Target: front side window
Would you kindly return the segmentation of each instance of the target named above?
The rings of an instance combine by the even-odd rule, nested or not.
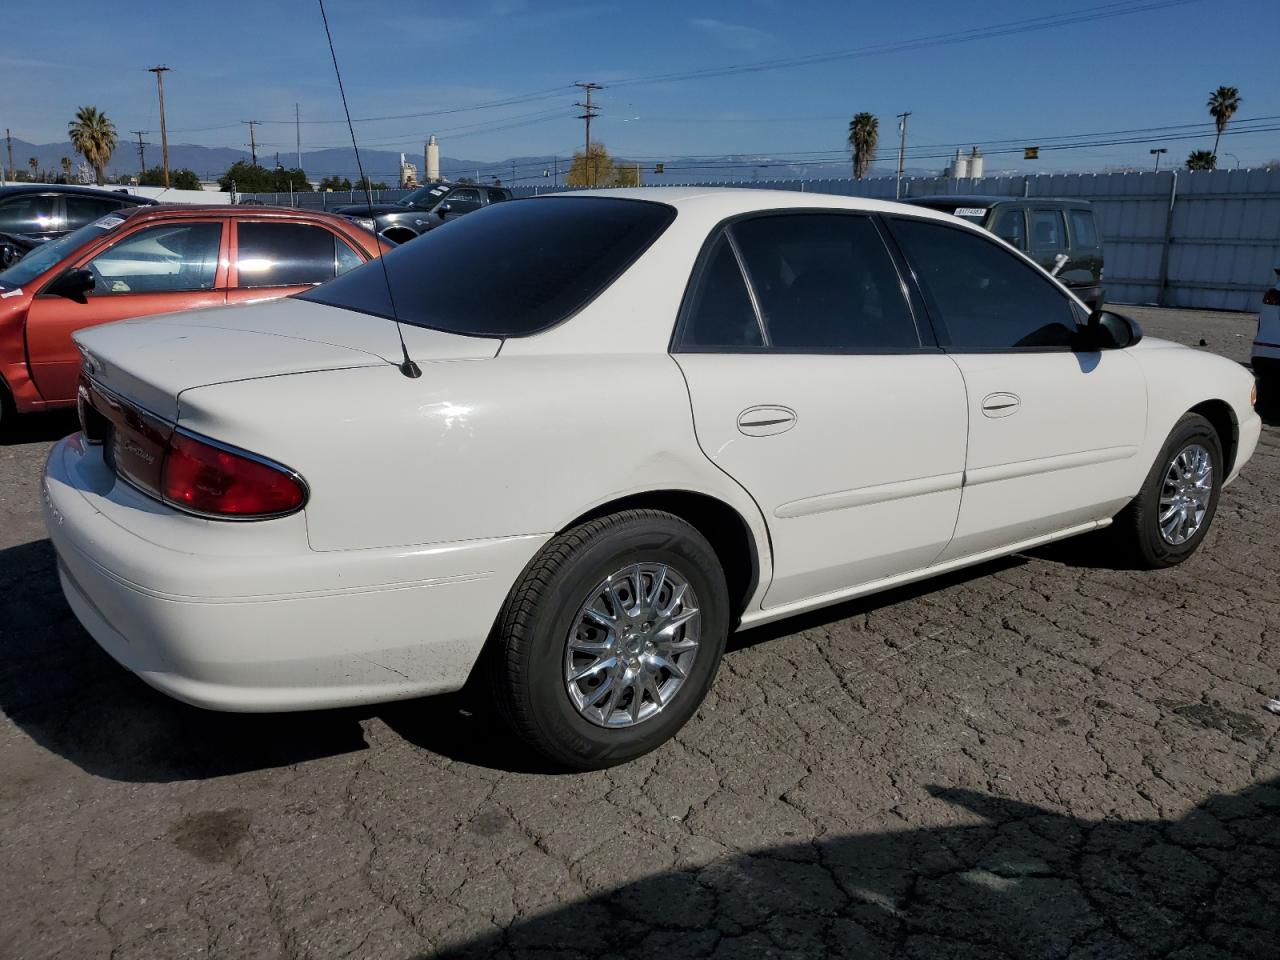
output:
[[[502,190],[492,189],[487,189],[486,193],[489,203],[495,203],[504,201],[509,198]]]
[[[676,216],[672,207],[649,201],[584,196],[532,198],[498,203],[451,223],[447,230],[431,231],[385,254],[386,280],[381,266],[371,262],[299,297],[304,299],[463,335],[501,337],[530,335],[568,318],[597,296],[658,238]],[[388,282],[393,293],[395,312],[388,296]]]
[[[920,283],[932,318],[944,343],[954,352],[1024,349],[1069,348],[1074,344],[1077,327],[1070,299],[1046,277],[1015,254],[975,232],[924,221],[894,218],[890,224]]]
[[[206,290],[212,289],[215,283],[222,228],[221,222],[184,222],[159,224],[141,229],[127,236],[94,258],[86,266],[95,276],[94,295]]]
[[[1018,208],[1000,210],[992,227],[992,232],[1014,246],[1023,251],[1027,250],[1026,236],[1026,221],[1024,211]]]
[[[336,274],[335,237],[329,230],[312,224],[292,223],[280,221],[241,221],[238,226],[237,255],[238,287],[246,288],[314,285],[333,278]]]
[[[479,190],[474,188],[459,188],[451,192],[446,199],[450,207],[450,212],[455,214],[471,212],[479,209],[482,203]]]
[[[0,202],[0,232],[20,234],[39,234],[58,229],[56,222],[55,197],[30,194],[20,194]]]
[[[1072,209],[1069,214],[1074,247],[1081,248],[1095,248],[1100,246],[1093,215],[1090,210]]]
[[[824,213],[776,215],[741,221],[729,227],[758,304],[768,345],[779,350],[797,352],[864,352],[917,348],[921,345],[897,272],[874,223],[866,216]]]
[[[1038,251],[1050,251],[1064,249],[1066,244],[1064,218],[1061,210],[1043,209],[1030,211],[1031,224],[1032,249]]]

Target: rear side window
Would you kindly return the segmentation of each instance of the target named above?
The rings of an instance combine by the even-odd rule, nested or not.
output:
[[[1092,212],[1088,210],[1074,209],[1069,212],[1070,224],[1074,247],[1081,248],[1095,248],[1100,246]]]
[[[1069,298],[1043,275],[1017,255],[972,231],[921,221],[895,218],[890,223],[921,285],[931,315],[944,343],[954,352],[1068,348],[1075,342],[1076,322]]]
[[[687,320],[681,341],[684,347],[698,350],[760,348],[764,346],[762,331],[736,257],[726,235],[722,232],[714,243],[693,288]]]
[[[238,284],[241,288],[310,285],[334,278],[336,271],[335,247],[336,237],[327,229],[309,224],[263,221],[241,221],[238,226]]]
[[[852,352],[918,348],[921,344],[893,262],[872,220],[863,216],[832,214],[794,214],[762,217],[733,224],[730,228],[758,304],[769,345],[782,351]]]
[[[509,198],[503,191],[494,189],[487,189],[486,192],[489,204],[504,201]]]
[[[119,210],[122,205],[119,201],[80,196],[69,195],[64,197],[66,216],[65,229],[77,229],[109,213]]]
[[[525,336],[547,328],[574,314],[608,286],[659,237],[676,216],[673,208],[657,202],[600,197],[547,197],[503,202],[450,222],[448,228],[428,232],[383,257],[399,317],[403,322],[462,334],[499,337]],[[381,265],[370,263],[305,294],[301,298],[389,318],[394,317]]]
[[[55,210],[56,198],[51,196],[29,195],[18,195],[5,200],[0,200],[0,232],[26,234],[41,233],[57,229],[55,218]]]
[[[1064,249],[1067,245],[1063,215],[1060,210],[1038,209],[1030,211],[1032,249],[1039,251]]]

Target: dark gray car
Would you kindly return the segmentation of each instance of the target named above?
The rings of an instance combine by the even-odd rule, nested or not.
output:
[[[394,243],[403,243],[452,219],[480,209],[486,205],[511,199],[511,192],[505,188],[470,184],[439,183],[422,187],[396,202],[383,204],[357,204],[338,208],[335,212],[348,217],[374,220],[374,231]]]
[[[7,263],[19,258],[31,249],[47,240],[61,237],[107,214],[124,208],[155,203],[152,199],[115,191],[67,185],[18,184],[0,187],[0,259]]]

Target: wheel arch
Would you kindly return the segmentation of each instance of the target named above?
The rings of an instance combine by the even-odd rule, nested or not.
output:
[[[421,234],[409,227],[401,225],[392,225],[380,232],[380,236],[398,245],[408,242]]]
[[[631,509],[654,509],[670,513],[694,527],[708,540],[720,561],[726,580],[733,609],[732,621],[735,626],[760,585],[761,571],[760,549],[749,522],[736,507],[713,495],[680,489],[661,489],[630,494],[601,503],[584,512],[565,525],[566,529],[599,517]]]
[[[1220,399],[1210,399],[1196,405],[1187,412],[1203,416],[1213,426],[1219,437],[1223,452],[1223,477],[1230,477],[1233,469],[1239,441],[1239,426],[1235,413],[1230,404]]]

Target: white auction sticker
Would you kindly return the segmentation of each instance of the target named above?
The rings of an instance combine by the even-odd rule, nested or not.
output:
[[[966,207],[961,207],[954,210],[954,215],[960,217],[980,217],[985,216],[987,212],[987,208]]]

